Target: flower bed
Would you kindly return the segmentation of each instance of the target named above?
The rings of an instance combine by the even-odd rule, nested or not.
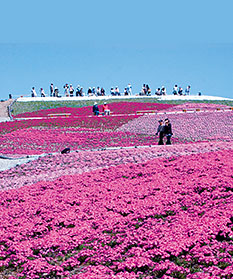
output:
[[[0,122],[0,134],[4,134],[21,129],[35,127],[46,127],[50,128],[57,127],[57,128],[68,127],[91,128],[97,130],[104,131],[109,130],[113,131],[122,125],[133,119],[140,117],[137,115],[123,115],[125,116],[103,117],[89,117],[85,116],[75,117],[62,117],[56,118],[34,119],[23,120],[17,121],[17,120],[10,122]]]
[[[72,175],[87,172],[98,169],[132,163],[142,163],[152,159],[163,157],[167,158],[201,153],[212,152],[219,150],[233,150],[233,141],[227,142],[205,142],[185,144],[179,144],[172,146],[158,146],[143,148],[138,148],[98,151],[89,151],[75,152],[65,155],[59,154],[40,157],[38,160],[32,161],[26,164],[19,165],[14,168],[0,172],[0,185],[2,190],[14,189],[41,181],[51,181],[63,175]]]
[[[150,103],[130,102],[115,102],[113,103],[109,103],[109,109],[115,114],[131,114],[135,113],[140,110],[157,110],[155,111],[164,110],[172,107],[175,105],[169,104]],[[20,114],[17,115],[17,118],[32,117],[45,117],[49,115],[50,114],[71,113],[73,115],[81,115],[83,116],[92,115],[92,106],[88,106],[86,107],[78,108],[66,107],[56,108],[52,109],[40,110],[33,112],[28,112]],[[99,109],[101,113],[103,109],[103,105],[99,105]]]
[[[230,278],[233,272],[232,229],[233,225],[232,208],[233,199],[232,188],[232,175],[233,151],[229,150],[186,156],[156,159],[140,164],[128,164],[76,175],[63,176],[54,181],[40,182],[14,190],[2,192],[0,213],[1,227],[0,231],[1,245],[1,271],[12,274],[16,277],[37,278],[107,278],[209,278],[206,276]]]
[[[155,126],[158,125],[158,120],[163,119],[167,117],[171,120],[174,136],[180,139],[191,141],[193,140],[195,141],[199,140],[216,139],[222,140],[228,138],[233,138],[233,111],[227,111],[225,112],[210,112],[188,113],[175,114],[163,115],[146,115],[125,124],[119,127],[118,131],[122,131],[125,132],[130,131],[136,133],[141,133],[142,131],[146,134],[154,134]]]

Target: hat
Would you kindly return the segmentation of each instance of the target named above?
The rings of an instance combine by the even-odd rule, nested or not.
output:
[[[106,104],[106,102],[103,103]]]
[[[160,119],[158,122],[160,123],[164,121]]]

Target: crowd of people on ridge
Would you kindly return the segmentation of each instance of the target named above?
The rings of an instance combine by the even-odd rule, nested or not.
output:
[[[72,84],[67,83],[63,86],[64,90],[64,95],[62,96],[69,97],[81,97],[85,96],[84,88],[79,85],[78,85],[76,89],[74,88]],[[129,83],[124,89],[124,90],[121,94],[121,92],[118,86],[114,87],[111,87],[109,94],[109,95],[114,96],[129,96],[133,95],[132,90],[132,85]],[[97,87],[89,87],[85,95],[89,97],[94,96],[106,96],[106,92],[104,88],[99,86]],[[188,85],[184,92],[182,87],[178,87],[176,84],[173,88],[172,94],[175,95],[190,95],[190,91],[191,87],[192,86]],[[140,96],[150,96],[152,95],[152,91],[149,85],[147,84],[143,84],[141,91],[139,93]],[[51,83],[49,88],[50,94],[47,96],[52,97],[61,97],[58,87],[54,87],[53,83]],[[167,93],[165,86],[160,87],[156,89],[154,94],[157,96],[165,96]],[[31,92],[31,96],[33,97],[37,97],[38,95],[35,89],[35,87],[32,87]],[[40,88],[40,96],[43,97],[47,97],[43,88]]]

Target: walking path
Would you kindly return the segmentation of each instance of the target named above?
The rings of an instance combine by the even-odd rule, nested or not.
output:
[[[9,100],[2,102],[0,102],[0,122],[9,121],[10,119],[9,115],[8,114],[8,107],[13,101],[13,99],[9,99]]]

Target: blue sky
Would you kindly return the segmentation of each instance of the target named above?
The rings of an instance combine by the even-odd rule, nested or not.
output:
[[[150,0],[138,1],[126,0],[111,1],[101,0],[81,1],[77,0],[57,1],[50,0],[46,1],[20,1],[12,0],[0,5],[3,12],[0,19],[1,32],[0,43],[0,95],[1,99],[7,98],[10,92],[13,96],[30,94],[30,90],[33,85],[38,89],[42,87],[48,92],[49,84],[52,82],[61,89],[65,82],[75,85],[81,84],[85,89],[89,86],[104,86],[108,92],[111,86],[119,86],[121,90],[131,81],[134,93],[139,91],[143,83],[147,83],[151,86],[153,94],[157,87],[166,86],[169,93],[175,83],[185,88],[190,83],[193,95],[200,91],[204,94],[228,97],[233,97],[233,39],[232,32],[233,20],[231,14],[233,7],[232,1],[188,1],[170,0],[164,1]]]

